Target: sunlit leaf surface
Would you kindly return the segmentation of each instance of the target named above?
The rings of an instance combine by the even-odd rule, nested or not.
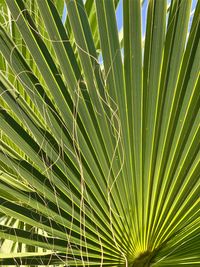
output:
[[[200,1],[184,0],[157,0],[142,1],[126,0],[122,1],[120,10],[116,9],[120,1],[114,0],[0,0],[0,190],[0,266],[7,266],[130,266],[134,267],[163,266],[200,266],[200,119]],[[122,28],[118,30],[116,11],[123,14]],[[147,12],[144,20],[144,7]]]

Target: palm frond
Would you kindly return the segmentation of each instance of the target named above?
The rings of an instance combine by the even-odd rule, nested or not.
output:
[[[144,40],[142,36],[142,15],[143,1],[123,0],[123,29],[118,33],[116,11],[119,1],[67,0],[0,0],[0,150],[0,265],[33,266],[154,266],[200,266],[200,231],[199,206],[200,184],[200,43],[199,39],[200,27],[200,1],[193,9],[192,0],[172,0],[168,6],[168,0],[148,1],[146,34]],[[66,11],[66,20],[62,18]]]

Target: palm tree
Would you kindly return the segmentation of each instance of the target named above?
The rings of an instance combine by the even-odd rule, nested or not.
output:
[[[118,31],[116,17],[117,0],[53,0],[0,0],[0,35],[0,127],[1,131],[0,152],[0,265],[31,266],[132,266],[136,267],[161,266],[200,266],[200,218],[199,206],[200,184],[200,38],[200,0],[193,9],[191,0],[149,0],[146,24],[146,33],[143,41],[142,34],[142,1],[146,6],[146,1],[123,0],[123,33]]]

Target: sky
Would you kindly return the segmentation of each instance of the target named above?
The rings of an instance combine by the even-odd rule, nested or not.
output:
[[[120,31],[123,25],[123,19],[122,0],[120,0],[119,4],[117,8],[116,13],[117,23],[119,31]],[[142,34],[144,37],[146,25],[146,20],[147,8],[149,0],[145,0],[143,1],[142,14]],[[62,20],[63,22],[64,23],[66,19],[67,13],[66,5],[65,4],[64,8]],[[191,12],[193,11],[196,5],[198,0],[192,0],[192,5]],[[168,4],[172,1],[171,0],[167,0]],[[191,19],[190,24],[191,26],[191,21],[193,20]],[[136,0],[138,1],[140,0]],[[192,18],[192,16],[190,17]]]
[[[122,9],[123,3],[122,5],[122,0],[120,0],[120,2],[116,11],[117,23],[119,31],[122,27],[123,23],[123,13]],[[146,25],[146,12],[147,8],[148,0],[145,0],[143,5],[142,12],[142,23],[145,27]],[[144,35],[145,29],[145,28],[144,26],[142,30],[144,31],[142,32]]]
[[[123,27],[123,0],[121,0],[120,0],[116,11],[117,24],[119,32],[122,28]],[[146,26],[147,14],[147,9],[149,0],[143,0],[142,11],[142,36],[144,39]],[[189,31],[192,23],[192,20],[194,12],[193,12],[197,3],[198,0],[192,0],[191,13],[191,17],[190,19],[188,31]],[[66,3],[64,7],[62,19],[63,23],[65,23],[67,15],[67,12]],[[167,0],[168,5],[170,4],[171,0]],[[100,58],[100,63],[102,60],[100,56]],[[106,1],[104,0],[97,0],[100,1]],[[138,1],[142,1],[140,0],[135,0]],[[83,0],[84,2],[86,1],[84,0]],[[124,0],[125,2],[127,0]],[[110,1],[112,0],[108,0]],[[157,0],[159,1],[161,0]],[[188,0],[184,0],[186,1]]]
[[[121,28],[122,30],[123,24],[123,0],[120,0],[116,11],[117,24],[119,32],[120,32]],[[144,39],[146,26],[147,14],[147,9],[149,0],[143,0],[142,13],[142,35]],[[67,15],[67,9],[65,4],[62,19],[63,23],[65,22]],[[194,10],[198,0],[192,0],[191,14],[193,13],[194,15]],[[189,30],[188,28],[189,31],[192,23],[192,20],[193,16],[191,15],[189,26]],[[99,60],[100,63],[102,63],[102,55],[100,55]],[[167,0],[168,5],[170,4],[171,0]],[[100,1],[104,1],[106,0],[102,0]],[[139,1],[141,0],[136,0]],[[184,0],[186,1],[188,0]],[[85,0],[84,1],[85,3]]]
[[[117,8],[116,13],[118,29],[120,30],[122,28],[123,22],[123,17],[122,4],[122,0],[120,0],[120,2]],[[146,20],[147,8],[149,0],[144,0],[143,6],[142,9],[142,34],[144,37],[146,25]],[[195,10],[194,9],[196,5],[198,0],[192,0],[192,6],[191,10]],[[167,0],[168,4],[170,4],[171,0]],[[190,24],[191,26],[191,21]]]

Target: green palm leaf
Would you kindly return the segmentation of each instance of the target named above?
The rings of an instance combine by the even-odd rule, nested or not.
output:
[[[196,8],[191,12],[192,0],[173,0],[168,7],[166,0],[150,0],[148,4],[146,34],[143,42],[142,37],[142,6],[144,1],[123,0],[123,31],[117,31],[116,10],[119,1],[45,0],[0,0],[0,135],[0,265],[57,266],[182,266],[200,266],[200,234],[199,204],[200,186],[200,43],[199,39],[200,27],[200,2],[197,1]],[[65,8],[67,13],[66,21],[61,21]],[[99,56],[104,61],[100,64]]]

